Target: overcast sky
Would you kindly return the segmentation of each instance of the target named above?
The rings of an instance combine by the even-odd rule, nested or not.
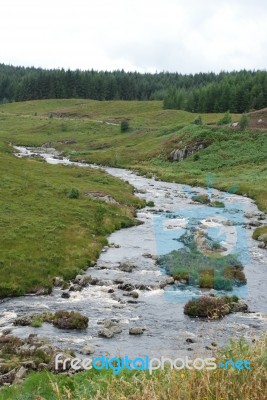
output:
[[[144,72],[167,71],[175,71],[183,73],[191,73],[212,71],[250,69],[267,69],[267,0],[261,0],[49,0],[1,0],[0,9],[0,63],[51,68],[89,69],[108,70],[121,69]]]

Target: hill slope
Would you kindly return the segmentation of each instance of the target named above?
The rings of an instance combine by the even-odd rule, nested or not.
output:
[[[183,111],[171,110],[162,110],[162,102],[113,101],[103,102],[73,99],[71,100],[47,100],[8,104],[0,106],[1,136],[3,141],[32,146],[40,146],[47,142],[74,160],[82,160],[115,166],[134,168],[144,172],[156,174],[162,179],[199,185],[206,185],[211,173],[214,187],[226,190],[235,188],[236,192],[246,194],[256,200],[262,209],[267,209],[267,172],[266,168],[267,136],[265,129],[240,131],[232,128],[205,125],[199,126],[192,124],[197,115]],[[190,149],[204,142],[204,148],[180,162],[169,162],[169,155],[174,150]],[[201,114],[203,122],[207,124],[215,124],[223,114]],[[126,118],[131,126],[129,132],[121,133],[119,123]],[[261,118],[265,121],[266,110],[250,114],[252,122]],[[232,120],[239,121],[240,115],[232,115]]]

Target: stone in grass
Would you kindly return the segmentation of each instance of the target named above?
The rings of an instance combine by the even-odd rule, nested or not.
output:
[[[263,242],[267,243],[267,233],[260,235],[257,240],[259,241],[263,241]]]

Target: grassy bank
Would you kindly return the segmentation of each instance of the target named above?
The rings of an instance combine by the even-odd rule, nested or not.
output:
[[[267,381],[267,371],[266,338],[264,338],[249,346],[243,339],[238,342],[231,342],[228,347],[215,353],[216,364],[230,360],[246,360],[250,362],[250,370],[244,369],[240,370],[234,369],[230,366],[228,370],[219,367],[215,370],[194,370],[183,369],[178,371],[167,369],[156,371],[151,375],[147,372],[121,372],[115,377],[111,371],[97,371],[93,370],[76,374],[71,377],[65,376],[57,376],[50,373],[33,373],[26,379],[22,385],[0,389],[0,400],[37,400],[80,400],[84,399],[105,400],[141,400],[145,399],[152,400],[182,399],[187,400],[234,400],[238,399],[247,400],[264,400]]]
[[[1,239],[0,254],[0,297],[24,294],[28,292],[35,292],[42,288],[51,289],[53,277],[60,276],[67,280],[73,277],[97,258],[102,247],[106,242],[106,236],[116,229],[129,226],[134,223],[134,209],[141,206],[142,202],[133,196],[133,188],[129,185],[100,171],[70,167],[52,166],[37,160],[18,159],[13,156],[11,147],[0,141],[0,204],[1,214],[0,235]],[[118,204],[108,204],[87,197],[90,192],[99,192],[111,196]]]

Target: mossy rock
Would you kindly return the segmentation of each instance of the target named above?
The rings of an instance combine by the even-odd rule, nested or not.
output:
[[[184,307],[184,313],[190,316],[195,317],[201,317],[213,319],[218,319],[230,313],[234,307],[238,300],[237,296],[231,296],[233,297],[226,296],[218,298],[206,296],[201,297],[196,299],[193,299],[187,302]]]
[[[89,319],[78,312],[70,311],[72,312],[64,311],[57,311],[54,316],[53,323],[54,326],[61,329],[77,329],[79,330],[86,329],[88,326]]]

